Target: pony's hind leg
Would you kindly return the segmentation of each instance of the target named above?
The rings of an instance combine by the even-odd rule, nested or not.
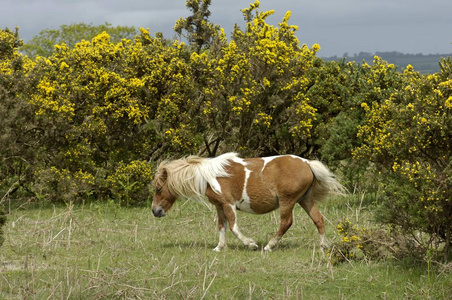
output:
[[[294,204],[290,202],[289,202],[285,205],[281,205],[280,208],[280,213],[281,217],[280,226],[274,237],[272,238],[264,248],[264,251],[271,251],[273,247],[277,245],[277,244],[281,239],[282,237],[291,226],[293,221],[293,210]]]
[[[318,230],[318,232],[320,236],[320,245],[322,249],[327,249],[329,246],[327,241],[325,237],[325,232],[323,216],[318,209],[313,200],[312,200],[307,199],[300,202],[299,203],[307,213],[314,223]]]
[[[212,250],[219,252],[224,248],[226,247],[226,230],[228,222],[226,218],[225,214],[221,206],[216,206],[218,217],[219,238],[219,240],[218,245]]]
[[[238,227],[236,220],[236,214],[235,205],[233,205],[225,204],[223,207],[223,211],[227,221],[229,224],[230,229],[234,234],[237,238],[241,240],[243,244],[253,250],[257,250],[258,246],[253,239],[247,237],[242,234]]]

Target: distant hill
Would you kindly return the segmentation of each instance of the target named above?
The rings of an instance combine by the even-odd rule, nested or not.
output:
[[[354,61],[358,63],[365,61],[369,64],[372,64],[375,55],[379,56],[383,59],[399,67],[399,71],[405,69],[408,64],[412,65],[416,71],[423,73],[434,73],[440,71],[439,62],[441,57],[452,57],[452,53],[450,54],[431,54],[427,55],[421,54],[406,54],[394,51],[392,52],[377,52],[374,54],[366,52],[361,52],[352,56],[348,56],[347,52],[343,57],[334,56],[332,57],[323,57],[323,59],[328,61],[345,59],[347,61]]]

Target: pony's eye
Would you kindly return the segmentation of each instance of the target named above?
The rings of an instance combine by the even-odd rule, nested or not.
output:
[[[158,187],[156,190],[157,193],[161,193],[162,189],[161,187]]]

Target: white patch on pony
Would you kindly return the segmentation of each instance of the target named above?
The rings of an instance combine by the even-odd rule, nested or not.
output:
[[[270,157],[263,157],[262,159],[264,162],[262,169],[262,171],[264,170],[267,164],[276,158],[281,157],[282,156],[272,156]]]
[[[244,161],[245,160],[237,156],[231,160],[233,160],[233,162],[240,164],[245,167],[248,164]]]
[[[308,162],[308,160],[304,158],[294,155],[280,155],[276,156],[264,157],[262,159],[264,162],[263,166],[261,171],[263,171],[268,163],[277,158],[284,157],[291,157],[293,158],[302,160],[304,162]]]
[[[288,155],[296,159],[298,159],[302,160],[302,161],[307,163],[309,160],[295,155]]]
[[[243,235],[239,229],[237,223],[237,217],[235,222],[232,228],[232,231],[237,238],[242,241],[243,244],[251,249],[255,250],[258,249],[258,245],[254,242],[254,240]],[[231,205],[231,207],[235,215],[236,215],[236,213],[235,206]]]
[[[198,186],[203,186],[204,182],[207,182],[215,193],[220,194],[221,192],[221,187],[216,177],[228,177],[229,175],[225,170],[225,166],[229,165],[229,160],[236,161],[238,158],[236,153],[227,153],[214,158],[207,159],[202,162],[202,167],[197,170],[203,175],[197,177],[198,182]],[[205,193],[205,189],[203,192]]]
[[[219,235],[219,242],[217,246],[213,249],[213,251],[220,252],[224,247],[225,249],[226,243],[226,227],[224,227],[220,230]]]
[[[325,234],[320,234],[320,245],[322,249],[328,249],[330,245],[329,244],[328,240],[326,239]]]
[[[245,167],[245,178],[244,183],[241,200],[237,201],[236,204],[236,208],[241,211],[243,211],[249,213],[255,213],[252,209],[250,205],[250,198],[247,192],[247,183],[249,178],[252,171],[250,170]]]

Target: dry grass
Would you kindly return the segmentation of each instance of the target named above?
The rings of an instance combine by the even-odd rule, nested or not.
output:
[[[166,218],[154,219],[148,208],[120,208],[113,204],[98,204],[78,206],[35,208],[15,210],[10,215],[5,229],[6,241],[0,252],[0,299],[227,299],[338,299],[373,298],[446,299],[452,292],[450,267],[439,268],[436,273],[390,261],[345,263],[332,267],[318,250],[318,238],[315,228],[304,212],[297,208],[295,212],[295,223],[284,238],[282,243],[274,252],[250,251],[228,232],[228,248],[220,253],[213,252],[217,238],[215,213],[202,204],[193,202],[179,202]],[[362,203],[352,203],[339,199],[334,199],[321,208],[328,221],[327,234],[331,240],[335,238],[334,228],[337,221],[345,217],[360,221],[363,226],[370,226],[369,209]],[[262,216],[241,214],[239,221],[243,232],[253,237],[262,248],[277,228],[279,218],[277,212]]]

